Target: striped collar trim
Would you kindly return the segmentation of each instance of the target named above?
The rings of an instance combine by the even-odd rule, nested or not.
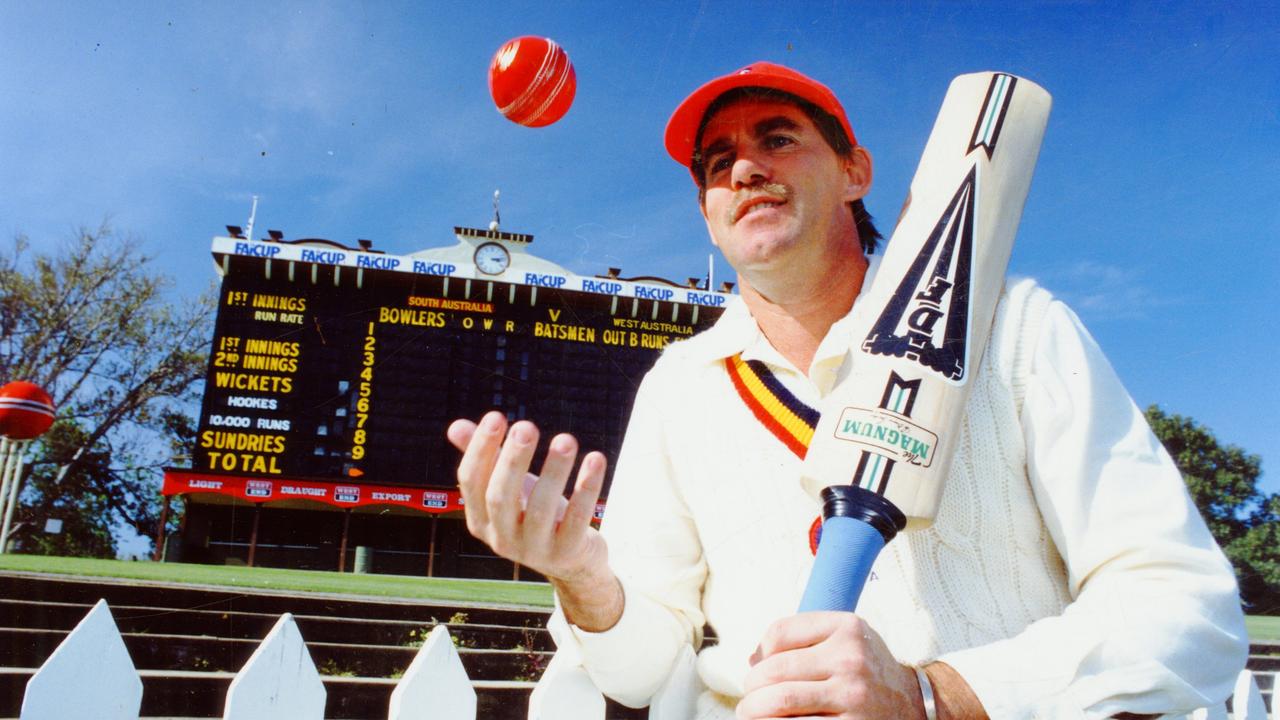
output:
[[[782,385],[765,363],[757,360],[746,360],[738,353],[724,359],[726,369],[737,392],[756,418],[798,457],[804,459],[820,415],[818,411],[804,403]]]

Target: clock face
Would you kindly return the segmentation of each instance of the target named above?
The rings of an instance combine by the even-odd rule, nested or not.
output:
[[[496,275],[502,273],[510,265],[510,255],[506,248],[500,244],[491,242],[480,245],[475,251],[474,260],[477,268],[485,274]]]

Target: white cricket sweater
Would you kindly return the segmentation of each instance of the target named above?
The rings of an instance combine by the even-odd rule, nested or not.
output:
[[[937,521],[930,529],[899,535],[880,556],[857,609],[902,663],[944,660],[966,679],[992,718],[1102,718],[1118,712],[1181,713],[1226,699],[1248,648],[1232,570],[1205,527],[1174,466],[1095,344],[1072,313],[1029,280],[1009,285],[998,308],[991,339],[972,388],[963,429]],[[729,382],[722,359],[736,353],[766,362],[781,382],[812,407],[845,371],[850,329],[847,317],[831,327],[806,378],[770,346],[739,301],[708,332],[669,347],[640,387],[601,529],[608,541],[611,565],[623,582],[627,602],[621,621],[605,633],[589,633],[567,625],[558,612],[550,625],[560,651],[577,657],[603,692],[628,705],[643,706],[664,680],[682,644],[700,645],[704,622],[714,627],[720,644],[700,651],[697,666],[705,691],[698,718],[730,718],[755,644],[773,620],[794,613],[812,564],[807,532],[821,507],[798,484],[800,460],[755,419]]]

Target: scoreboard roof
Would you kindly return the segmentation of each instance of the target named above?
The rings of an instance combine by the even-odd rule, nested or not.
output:
[[[728,284],[717,291],[698,287],[682,286],[655,278],[626,279],[613,272],[603,276],[582,277],[527,251],[532,236],[496,231],[454,227],[458,243],[452,247],[430,249],[407,255],[395,255],[360,249],[344,248],[328,241],[310,240],[289,241],[215,237],[212,252],[218,260],[220,273],[226,275],[229,258],[239,256],[293,264],[300,263],[337,268],[352,268],[357,272],[356,283],[362,283],[364,270],[377,270],[408,275],[428,275],[485,280],[614,296],[682,303],[721,308],[729,299]],[[510,261],[497,272],[486,272],[477,261],[477,253],[487,246],[498,246],[507,252]]]

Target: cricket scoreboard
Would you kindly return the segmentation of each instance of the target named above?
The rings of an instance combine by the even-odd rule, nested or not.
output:
[[[251,498],[253,483],[291,478],[335,483],[300,483],[295,491],[337,505],[364,485],[382,489],[382,496],[396,496],[386,488],[453,488],[456,454],[444,438],[447,425],[457,417],[476,418],[493,408],[513,419],[529,418],[547,430],[574,432],[584,449],[600,449],[615,460],[638,384],[663,347],[709,326],[720,314],[729,295],[647,279],[577,276],[523,252],[531,236],[455,227],[460,246],[451,254],[397,256],[320,241],[284,242],[225,237],[214,239],[213,254],[223,278],[192,470],[211,488],[226,481]]]

